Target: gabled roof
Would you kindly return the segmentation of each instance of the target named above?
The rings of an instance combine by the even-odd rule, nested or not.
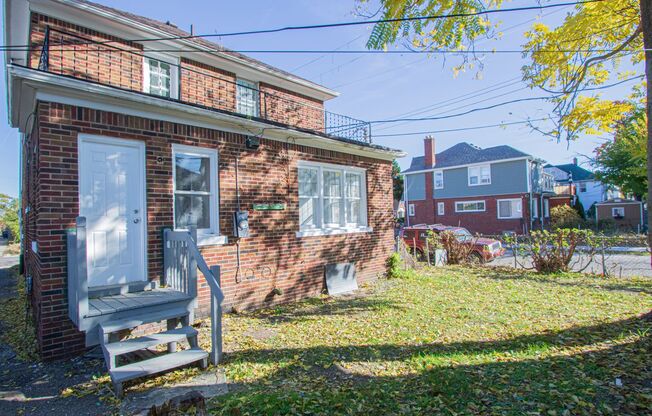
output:
[[[461,142],[435,155],[435,169],[459,166],[477,163],[498,161],[508,159],[521,158],[532,158],[532,156],[510,146],[506,145],[497,146],[483,149],[465,142]],[[425,156],[419,156],[412,159],[410,167],[402,173],[407,173],[434,168],[430,166],[425,166]]]
[[[571,174],[574,182],[578,181],[591,180],[595,179],[594,174],[590,171],[579,166],[573,163],[569,164],[553,165],[547,165],[543,168],[545,168],[546,172],[551,173],[555,177],[555,181],[559,182],[563,182],[568,181]],[[559,173],[559,170],[565,172],[566,176]]]
[[[86,0],[54,0],[61,3],[95,9],[115,16],[130,20],[136,24],[151,28],[169,34],[169,37],[173,38],[177,37],[203,48],[207,48],[213,50],[217,53],[231,56],[252,65],[263,68],[279,76],[296,81],[315,89],[319,90],[332,97],[336,97],[338,93],[328,88],[306,79],[237,52],[232,51],[217,43],[205,39],[201,37],[193,37],[190,33],[180,29],[174,25],[107,6]]]

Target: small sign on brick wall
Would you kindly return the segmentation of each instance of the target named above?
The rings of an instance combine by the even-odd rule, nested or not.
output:
[[[286,209],[286,204],[284,203],[254,203],[253,206],[253,210],[256,211],[281,211]]]

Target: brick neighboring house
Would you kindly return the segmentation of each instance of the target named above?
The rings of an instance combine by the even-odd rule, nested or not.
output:
[[[506,232],[527,233],[533,229],[545,226],[549,217],[549,200],[553,190],[552,177],[543,172],[543,161],[509,146],[504,145],[483,149],[465,142],[457,144],[439,153],[435,153],[435,139],[427,136],[424,141],[424,155],[412,159],[410,167],[402,173],[406,176],[404,197],[408,212],[407,224],[428,223],[467,227],[472,233],[495,234]]]
[[[147,282],[159,282],[164,274],[162,233],[165,228],[182,229],[197,227],[197,244],[208,265],[220,265],[225,308],[247,308],[292,301],[322,292],[326,264],[354,263],[359,282],[382,275],[393,246],[392,160],[405,153],[372,144],[367,123],[324,111],[323,102],[338,95],[333,91],[200,38],[178,39],[190,35],[174,26],[82,0],[5,0],[4,43],[31,46],[31,50],[5,50],[10,125],[20,130],[22,145],[21,179],[23,248],[25,273],[32,278],[31,305],[36,322],[39,350],[45,360],[75,355],[98,342],[97,326],[110,312],[92,309],[93,300],[148,287]],[[81,283],[91,305],[87,316],[74,316],[79,310],[72,285],[66,233],[79,232],[78,215],[86,219],[88,280]],[[210,305],[209,288],[200,273],[197,288],[197,313],[204,313]],[[249,211],[249,237],[235,237],[234,212]],[[168,38],[153,42],[130,41],[145,38]],[[115,317],[125,316],[118,301]]]

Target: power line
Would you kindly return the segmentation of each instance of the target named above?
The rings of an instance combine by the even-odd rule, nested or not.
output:
[[[523,121],[511,122],[496,124],[484,125],[460,128],[445,129],[414,132],[403,133],[381,134],[380,135],[376,134],[373,135],[374,138],[385,137],[393,137],[415,135],[421,135],[462,131],[483,129],[497,127],[507,126],[521,124],[526,124],[531,122],[540,121],[550,120],[549,116],[544,118],[532,119]]]
[[[340,22],[323,24],[294,26],[288,26],[277,28],[235,32],[191,35],[183,35],[134,39],[127,40],[130,42],[140,42],[195,39],[199,38],[226,37],[262,34],[277,33],[287,31],[318,29],[341,27],[387,23],[447,19],[454,18],[471,17],[492,14],[511,12],[517,12],[533,10],[540,10],[600,2],[606,0],[583,0],[581,1],[513,8],[483,10],[469,13],[456,13],[444,15],[435,15],[373,20]],[[88,42],[95,44],[103,44],[116,42],[113,40],[99,42],[95,41]],[[0,48],[7,48],[12,46],[4,45]],[[323,51],[312,53],[325,53]],[[223,53],[228,51],[220,50]]]

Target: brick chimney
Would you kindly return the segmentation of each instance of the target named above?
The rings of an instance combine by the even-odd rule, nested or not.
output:
[[[436,151],[435,148],[435,139],[431,136],[427,136],[424,140],[424,150],[425,160],[424,160],[426,169],[434,166],[436,161],[435,158]]]

